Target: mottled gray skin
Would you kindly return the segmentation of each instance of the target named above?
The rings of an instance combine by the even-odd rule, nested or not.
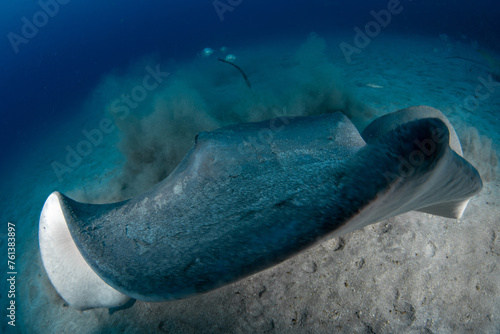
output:
[[[65,216],[71,233],[85,260],[105,282],[126,295],[142,300],[159,301],[178,299],[213,289],[274,265],[311,246],[320,239],[362,227],[390,216],[429,205],[441,200],[471,197],[481,189],[481,180],[474,168],[449,148],[447,126],[439,119],[424,119],[402,125],[367,146],[350,120],[340,113],[311,117],[282,118],[258,123],[241,124],[198,135],[194,146],[170,176],[148,191],[128,201],[100,206],[79,203],[63,196]],[[436,150],[415,167],[410,175],[401,175],[401,161],[418,149],[414,142],[431,138],[436,128],[444,133],[444,141],[436,144]],[[426,183],[434,168],[443,164],[451,161],[461,172],[442,181],[447,188],[445,192],[438,192]],[[421,185],[431,190],[414,201],[408,189]],[[382,203],[380,208],[372,209],[374,201],[390,193],[396,201]],[[472,186],[463,187],[464,182]]]

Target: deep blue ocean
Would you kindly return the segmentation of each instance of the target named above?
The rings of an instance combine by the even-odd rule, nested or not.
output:
[[[478,168],[486,186],[480,202],[470,202],[473,212],[485,213],[476,220],[489,223],[490,229],[471,243],[474,247],[493,242],[485,252],[500,254],[498,152],[500,145],[500,2],[496,0],[319,0],[277,1],[249,0],[152,0],[148,1],[4,0],[0,5],[0,171],[0,262],[6,259],[8,221],[16,224],[17,294],[17,329],[7,324],[4,311],[8,296],[5,268],[0,279],[0,330],[24,333],[92,333],[137,332],[149,315],[149,303],[139,303],[122,313],[100,309],[82,312],[71,309],[56,293],[44,271],[38,245],[38,222],[44,201],[55,189],[83,202],[101,203],[126,199],[144,191],[168,175],[192,145],[195,134],[235,123],[265,120],[280,110],[291,115],[312,115],[340,110],[349,116],[359,131],[377,116],[415,105],[429,105],[439,109],[455,124],[467,159]],[[155,332],[219,332],[213,328],[225,328],[231,332],[240,327],[227,319],[241,319],[248,313],[228,314],[225,299],[218,299],[219,320],[193,319],[197,307],[186,304],[168,320],[160,320],[176,306],[154,306],[154,330],[144,329],[144,333]],[[479,258],[460,258],[488,269],[487,282],[493,282],[489,295],[494,300],[475,298],[476,286],[462,299],[473,300],[491,310],[491,326],[470,320],[470,327],[451,328],[461,333],[480,325],[483,333],[499,328],[498,293],[498,267]],[[144,75],[161,67],[164,74],[146,98],[128,109],[123,120],[113,112],[114,98],[144,91]],[[293,332],[275,317],[271,326],[239,332]],[[376,332],[425,331],[410,318],[408,327],[389,327]],[[358,322],[377,329],[387,319],[378,315]],[[434,310],[447,303],[418,307],[419,322]],[[408,284],[410,292],[434,301],[433,294]],[[456,316],[448,308],[443,319],[465,323],[466,315]],[[450,329],[434,318],[436,334]],[[217,61],[217,57],[241,66],[239,70]],[[101,130],[96,143],[87,135]],[[288,313],[287,304],[276,309]],[[448,305],[462,303],[453,299]],[[64,321],[73,324],[67,330]],[[326,308],[319,301],[315,307]],[[113,127],[108,133],[102,128]]]
[[[64,123],[70,108],[86,97],[101,77],[109,71],[122,68],[144,55],[156,53],[163,57],[180,59],[198,53],[201,45],[241,43],[287,36],[306,36],[312,31],[319,33],[341,30],[349,30],[372,19],[369,11],[387,7],[387,1],[305,1],[277,2],[240,0],[225,8],[213,1],[150,1],[146,3],[134,1],[81,2],[73,0],[58,6],[57,13],[50,17],[26,43],[20,42],[17,53],[7,35],[12,32],[22,37],[23,17],[33,23],[33,16],[42,9],[41,1],[16,1],[2,4],[0,27],[4,36],[0,55],[1,63],[1,97],[0,111],[2,115],[0,150],[4,158],[12,154],[18,154],[34,140]],[[434,35],[444,32],[458,36],[465,34],[492,49],[500,49],[500,25],[498,21],[500,6],[495,0],[461,1],[402,0],[405,10],[393,20],[385,30]]]

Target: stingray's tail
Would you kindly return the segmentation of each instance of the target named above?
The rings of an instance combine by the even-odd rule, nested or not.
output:
[[[225,63],[229,64],[233,66],[237,69],[239,70],[239,71],[242,75],[248,87],[251,88],[251,85],[249,81],[247,76],[241,68],[233,63],[220,58],[218,60],[224,63]]]

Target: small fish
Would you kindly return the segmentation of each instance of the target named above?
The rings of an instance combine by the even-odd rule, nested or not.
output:
[[[208,57],[214,53],[214,50],[210,48],[206,48],[202,50],[201,56],[204,57]]]
[[[368,87],[380,89],[384,88],[385,87],[372,83],[367,83],[366,86]]]
[[[225,61],[228,62],[234,62],[236,60],[236,56],[232,54],[228,54],[225,58]]]

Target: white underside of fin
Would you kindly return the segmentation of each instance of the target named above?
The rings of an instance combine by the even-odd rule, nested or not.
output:
[[[39,243],[43,264],[51,282],[57,291],[66,302],[73,307],[82,310],[93,308],[109,308],[123,305],[131,298],[119,292],[104,282],[91,268],[86,262],[74,242],[67,225],[61,206],[60,196],[59,192],[53,192],[47,199],[41,213],[39,227]]]
[[[466,193],[471,186],[468,179],[461,174],[461,170],[453,160],[459,157],[449,149],[440,161],[434,168],[431,174],[422,179],[404,181],[402,176],[386,193],[381,193],[348,222],[336,230],[330,237],[349,233],[373,223],[378,222],[403,213],[414,210],[453,219],[461,218],[471,198],[476,193],[461,195],[469,198],[455,198],[455,193]]]
[[[435,215],[442,216],[447,218],[458,219],[462,217],[465,210],[470,200],[471,199],[466,199],[468,200],[457,201],[445,203],[442,203],[434,205],[419,209],[418,211]]]

